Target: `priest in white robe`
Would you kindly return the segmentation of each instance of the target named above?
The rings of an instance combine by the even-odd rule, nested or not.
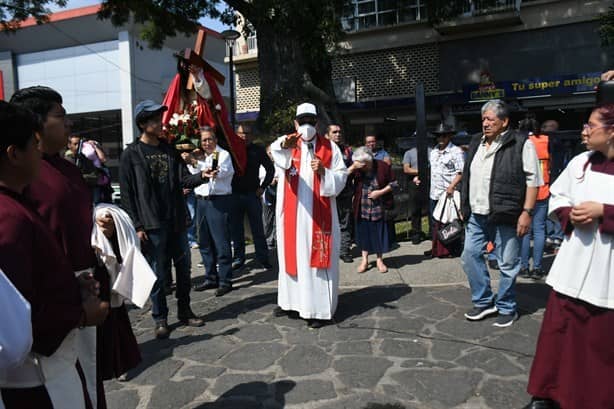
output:
[[[300,317],[307,320],[310,328],[319,328],[332,319],[336,310],[338,297],[340,233],[335,198],[345,186],[347,171],[342,154],[336,144],[316,133],[317,113],[314,104],[305,103],[298,106],[295,123],[296,133],[279,137],[271,146],[271,153],[279,175],[276,210],[278,260],[279,264],[278,293],[278,306],[274,312],[277,317],[296,310]]]

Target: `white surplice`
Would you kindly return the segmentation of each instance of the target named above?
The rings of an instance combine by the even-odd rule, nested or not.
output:
[[[282,136],[271,145],[271,153],[276,167],[280,169],[277,191],[276,216],[277,230],[277,247],[279,266],[278,291],[278,305],[285,310],[297,311],[301,318],[331,320],[337,307],[339,279],[339,265],[340,231],[335,198],[344,188],[347,177],[347,170],[341,153],[337,145],[331,141],[332,156],[331,167],[321,176],[320,195],[330,198],[332,217],[332,247],[330,251],[330,268],[326,269],[311,268],[310,263],[312,244],[313,187],[314,175],[310,165],[312,154],[307,148],[306,142],[302,144],[297,200],[296,236],[297,276],[290,276],[285,270],[284,232],[289,228],[284,225],[284,193],[286,170],[291,168],[292,160],[292,149],[282,149],[281,144],[286,137]],[[317,151],[316,144],[313,151]],[[316,143],[317,137],[312,142]]]
[[[597,306],[610,309],[614,309],[614,236],[600,231],[597,220],[587,226],[575,226],[571,234],[565,238],[551,268],[546,282],[558,292],[574,298],[580,299]],[[550,187],[549,214],[562,207],[571,207],[587,201],[594,201],[600,203],[614,205],[614,175],[592,171],[590,164],[585,168],[591,152],[585,152],[572,159],[566,168]]]

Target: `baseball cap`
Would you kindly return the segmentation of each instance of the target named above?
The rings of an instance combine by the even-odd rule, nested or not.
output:
[[[296,113],[296,119],[300,118],[304,116],[312,116],[317,117],[316,106],[310,103],[303,103],[299,105],[298,105]]]
[[[164,105],[158,104],[152,100],[143,100],[136,105],[134,113],[135,118],[144,113],[151,113],[161,111],[163,112],[169,109]]]

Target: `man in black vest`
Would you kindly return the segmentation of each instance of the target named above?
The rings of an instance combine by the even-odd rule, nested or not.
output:
[[[473,308],[464,315],[467,319],[473,321],[480,320],[490,315],[498,313],[494,326],[505,327],[512,325],[517,318],[514,284],[520,268],[520,237],[527,233],[530,225],[537,194],[537,189],[543,182],[538,159],[534,146],[524,133],[508,129],[509,123],[509,107],[501,100],[491,100],[482,106],[482,134],[475,135],[470,143],[463,173],[461,196],[464,219],[466,223],[465,245],[461,258],[464,270],[467,275],[471,289]],[[483,255],[488,241],[493,241],[501,275],[498,293],[495,298],[490,285],[490,278]]]

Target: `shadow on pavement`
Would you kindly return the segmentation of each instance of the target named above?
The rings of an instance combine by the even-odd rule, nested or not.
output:
[[[374,286],[346,292],[340,294],[338,306],[335,316],[335,320],[340,323],[352,317],[361,315],[370,310],[377,307],[392,308],[397,308],[387,304],[393,302],[406,295],[412,293],[412,287],[405,285],[393,285],[391,286]]]
[[[400,268],[407,265],[415,265],[420,263],[426,260],[431,260],[432,257],[421,254],[407,254],[403,255],[388,257],[384,256],[384,261],[389,267],[396,268]]]
[[[139,343],[139,349],[141,353],[142,359],[141,363],[135,368],[127,372],[127,380],[134,379],[150,367],[173,356],[173,350],[180,346],[196,343],[200,341],[205,341],[220,336],[232,335],[239,330],[235,328],[230,329],[218,334],[187,335],[179,338],[169,338],[165,340],[151,339],[143,343]],[[177,327],[177,325],[171,325],[170,328]]]
[[[218,398],[215,402],[205,403],[196,407],[195,409],[261,409],[265,407],[272,407],[269,402],[273,401],[276,403],[275,407],[285,407],[285,395],[293,389],[296,385],[295,381],[285,380],[268,384],[264,382],[249,382],[240,384],[233,387]]]
[[[519,308],[523,314],[532,314],[541,309],[545,308],[549,296],[552,288],[543,281],[538,282],[517,282],[515,286],[515,292]]]
[[[384,404],[370,403],[362,409],[405,409],[405,406],[402,405],[397,403],[395,404]]]

